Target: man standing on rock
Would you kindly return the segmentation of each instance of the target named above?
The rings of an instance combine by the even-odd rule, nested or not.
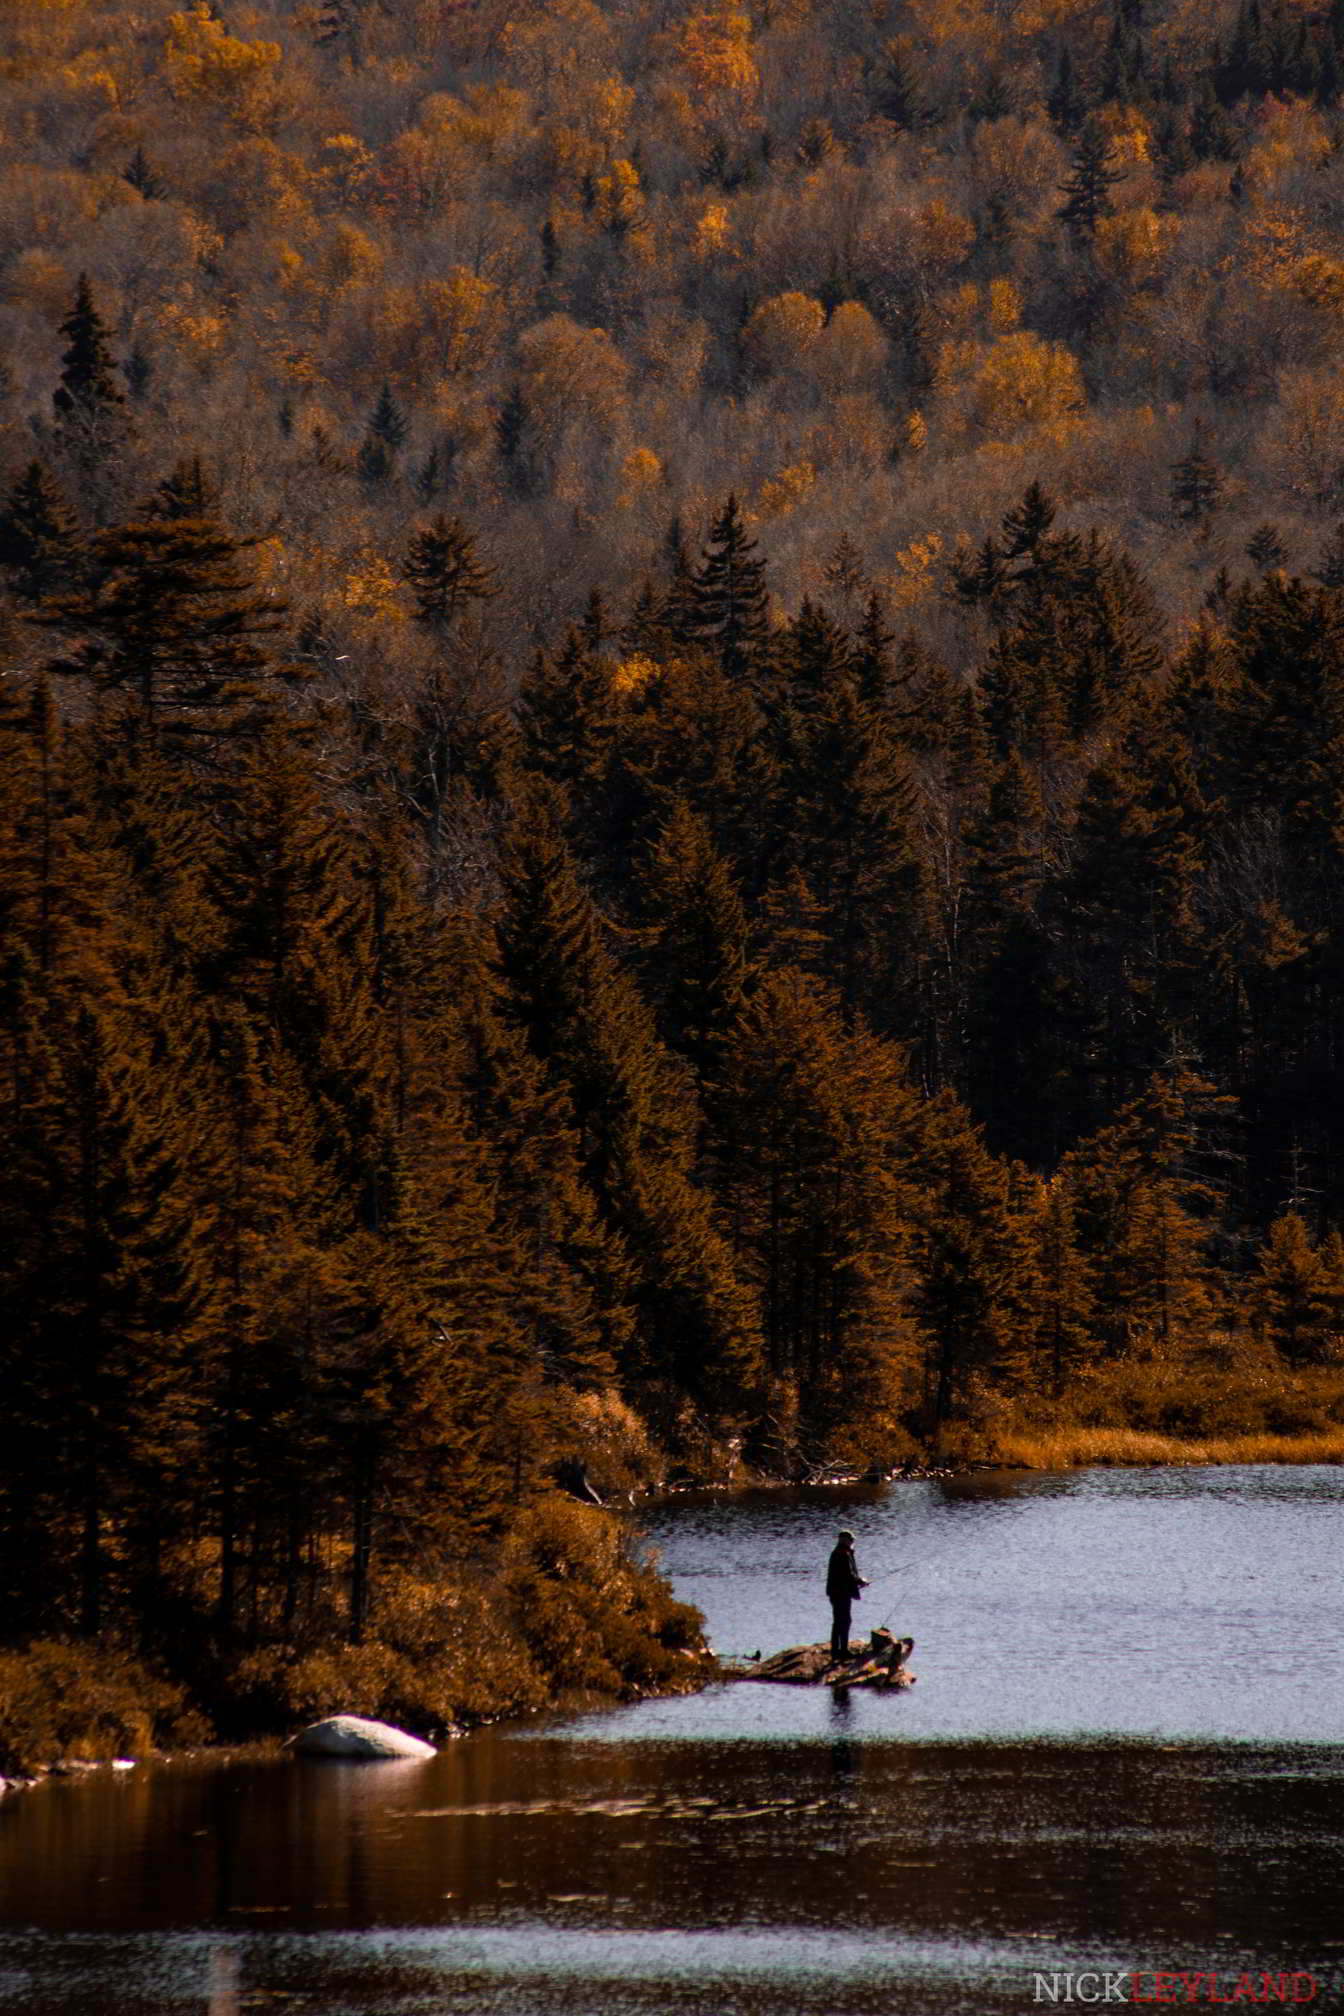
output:
[[[868,1582],[858,1574],[855,1556],[855,1535],[845,1528],[839,1533],[838,1541],[829,1558],[826,1581],[826,1592],[832,1608],[832,1623],[830,1653],[835,1664],[848,1658],[851,1609],[852,1602],[860,1598],[862,1588],[868,1586]]]

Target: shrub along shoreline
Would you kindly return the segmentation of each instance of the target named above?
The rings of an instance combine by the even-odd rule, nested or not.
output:
[[[612,1514],[555,1495],[532,1505],[497,1554],[464,1573],[389,1572],[372,1625],[358,1645],[340,1637],[333,1614],[315,1617],[291,1637],[222,1645],[203,1617],[191,1628],[136,1644],[117,1634],[87,1639],[44,1637],[0,1651],[0,1773],[25,1778],[66,1761],[89,1761],[277,1737],[329,1714],[346,1711],[388,1720],[431,1739],[580,1700],[620,1701],[695,1690],[713,1668],[697,1611],[676,1601],[653,1563],[641,1557],[627,1525]]]
[[[617,1702],[699,1689],[716,1675],[698,1611],[677,1601],[620,1507],[671,1501],[684,1492],[765,1490],[913,1480],[986,1466],[1040,1470],[1110,1466],[1344,1463],[1344,1367],[1286,1369],[1255,1343],[1218,1335],[1199,1352],[1164,1350],[1158,1343],[1072,1378],[1056,1396],[975,1390],[965,1419],[945,1428],[934,1453],[914,1461],[903,1438],[888,1465],[815,1464],[803,1475],[744,1465],[733,1442],[702,1441],[680,1484],[665,1482],[668,1458],[627,1408],[593,1401],[570,1421],[581,1470],[607,1503],[598,1508],[552,1492],[523,1507],[505,1533],[470,1562],[405,1561],[382,1570],[375,1611],[354,1643],[349,1628],[349,1549],[333,1538],[294,1618],[262,1612],[227,1639],[219,1633],[207,1599],[217,1564],[200,1559],[139,1634],[45,1635],[0,1649],[0,1776],[33,1777],[54,1765],[274,1739],[333,1712],[373,1715],[432,1738],[583,1701]]]

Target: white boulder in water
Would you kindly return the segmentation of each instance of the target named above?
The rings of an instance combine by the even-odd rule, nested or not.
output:
[[[434,1746],[389,1724],[353,1715],[340,1715],[320,1721],[290,1739],[290,1745],[298,1754],[306,1756],[362,1759],[428,1758],[437,1754]]]

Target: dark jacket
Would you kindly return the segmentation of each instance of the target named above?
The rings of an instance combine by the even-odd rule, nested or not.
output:
[[[862,1584],[858,1574],[853,1548],[838,1542],[829,1557],[826,1580],[826,1592],[830,1602],[847,1604],[860,1596]]]

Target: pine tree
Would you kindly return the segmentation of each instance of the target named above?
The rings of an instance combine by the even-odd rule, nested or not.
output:
[[[769,609],[764,562],[756,557],[757,543],[746,534],[735,496],[730,495],[720,516],[712,523],[702,559],[693,579],[694,624],[698,634],[730,673],[741,677],[758,665],[770,638]]]
[[[921,986],[931,919],[929,882],[917,837],[918,817],[914,777],[882,711],[859,697],[848,668],[827,682],[804,724],[798,747],[782,773],[783,799],[794,821],[798,860],[822,907],[829,971],[847,1015],[865,1017],[876,1029],[912,1035],[919,1025]]]
[[[1059,1399],[1071,1378],[1094,1357],[1096,1346],[1096,1304],[1086,1262],[1079,1248],[1075,1210],[1067,1184],[1057,1178],[1039,1183],[1032,1223],[1040,1296],[1035,1338],[1035,1359],[1041,1373],[1047,1375],[1052,1394]]]
[[[358,472],[363,480],[373,486],[386,481],[394,471],[399,453],[407,438],[408,424],[405,414],[394,399],[390,386],[384,382],[369,418],[366,435],[357,459]]]
[[[648,1010],[607,946],[597,914],[577,880],[565,850],[554,800],[539,799],[520,817],[503,860],[504,901],[499,924],[499,972],[530,1048],[569,1099],[581,1142],[582,1170],[606,1223],[624,1241],[632,1270],[645,1375],[671,1376],[714,1406],[741,1405],[755,1378],[757,1345],[747,1304],[690,1170],[692,1110],[687,1083],[656,1040]]]
[[[389,384],[385,381],[382,386],[368,423],[368,432],[395,454],[405,444],[408,428],[406,417],[394,398]]]
[[[1174,515],[1191,526],[1200,527],[1218,508],[1222,485],[1218,470],[1204,453],[1201,430],[1197,424],[1187,455],[1172,468],[1171,497]]]
[[[951,591],[956,600],[966,606],[984,605],[993,614],[1011,584],[1004,556],[997,540],[989,534],[978,549],[959,551],[952,558],[949,577]]]
[[[145,519],[212,519],[217,517],[222,504],[222,494],[219,488],[206,474],[200,455],[196,453],[178,462],[169,476],[160,483],[142,508]]]
[[[1203,806],[1193,774],[1174,745],[1146,777],[1118,756],[1106,759],[1089,775],[1077,812],[1074,862],[1054,898],[1067,955],[1065,964],[1079,1017],[1072,1048],[1084,1124],[1134,1098],[1143,1080],[1159,1065],[1166,1038],[1166,1014],[1174,1006],[1166,991],[1178,985],[1182,967],[1195,956],[1196,926],[1192,905],[1203,836]]]
[[[908,1162],[918,1131],[918,1102],[905,1082],[898,1055],[863,1029],[846,1029],[829,989],[786,967],[764,976],[744,1010],[727,1056],[727,1098],[720,1126],[733,1151],[723,1167],[724,1205],[742,1267],[758,1299],[769,1377],[768,1410],[791,1444],[814,1462],[837,1446],[873,1450],[889,1434],[916,1366],[916,1341],[906,1307],[914,1210]]]
[[[1293,836],[1297,876],[1314,878],[1319,891],[1333,875],[1338,815],[1338,766],[1344,722],[1344,616],[1334,595],[1272,573],[1241,597],[1234,615],[1233,644],[1239,677],[1228,727],[1226,787],[1284,820]]]
[[[459,518],[440,515],[411,539],[402,571],[414,594],[417,620],[434,634],[445,637],[465,609],[500,593],[494,571],[479,561],[474,537]]]
[[[1103,63],[1101,98],[1104,103],[1138,104],[1147,96],[1146,61],[1140,25],[1131,7],[1121,4],[1115,8]]]
[[[115,366],[106,327],[95,306],[87,274],[80,273],[75,301],[60,330],[69,344],[62,357],[61,379],[52,398],[57,421],[62,427],[96,429],[124,406],[124,397],[114,380]]]
[[[1105,130],[1094,116],[1089,116],[1080,130],[1074,150],[1069,177],[1059,190],[1066,200],[1056,214],[1066,225],[1076,248],[1088,248],[1093,243],[1099,223],[1115,211],[1109,190],[1122,178],[1122,171],[1111,166],[1111,142]]]
[[[1040,1316],[1030,1217],[1013,1196],[1008,1169],[989,1154],[962,1112],[949,1104],[938,1114],[936,1139],[930,1145],[923,1177],[924,1199],[915,1254],[913,1311],[925,1341],[925,1385],[928,1416],[935,1443],[944,1425],[967,1409],[977,1380],[1010,1381],[1024,1376]]]
[[[141,344],[135,344],[123,363],[123,373],[131,398],[138,403],[143,399],[154,376],[154,363],[151,355]]]
[[[868,584],[862,563],[862,555],[847,533],[843,533],[827,557],[823,570],[823,578],[827,586],[844,604],[856,604]]]
[[[585,1387],[609,1385],[618,1364],[632,1362],[635,1347],[631,1273],[621,1235],[601,1220],[593,1193],[583,1180],[580,1145],[566,1091],[550,1082],[509,1010],[508,994],[492,965],[493,941],[475,930],[454,944],[452,963],[458,1019],[456,1078],[472,1133],[489,1150],[495,1233],[513,1252],[511,1292],[519,1320],[546,1380]]]
[[[1163,189],[1169,196],[1174,184],[1194,166],[1196,156],[1189,136],[1189,121],[1183,107],[1172,103],[1164,103],[1156,124],[1154,144]]]
[[[904,658],[898,667],[891,651],[897,637],[888,627],[887,605],[880,591],[874,588],[867,597],[862,618],[851,644],[851,660],[858,696],[867,704],[891,710],[898,697],[905,697],[914,677],[914,666]]]
[[[118,703],[122,734],[171,751],[180,760],[201,765],[218,761],[227,742],[254,734],[275,708],[284,683],[297,676],[298,667],[272,657],[270,642],[284,627],[286,605],[256,589],[243,560],[250,545],[213,519],[165,517],[98,533],[91,546],[92,586],[51,606],[42,620],[65,631],[70,640],[52,668],[63,676],[83,680]]]
[[[611,795],[617,756],[618,705],[608,663],[589,649],[578,631],[572,629],[561,652],[553,659],[539,655],[519,691],[518,720],[522,761],[528,770],[563,788],[571,803],[576,829],[599,854],[605,853],[604,839],[610,837],[607,821],[613,809]]]
[[[1254,1303],[1257,1326],[1289,1365],[1309,1363],[1326,1355],[1330,1339],[1328,1302],[1321,1258],[1300,1214],[1290,1209],[1273,1220],[1259,1257]]]
[[[34,459],[13,484],[0,515],[0,563],[18,600],[34,604],[71,586],[79,564],[80,543],[76,521],[61,490],[40,462]]]
[[[97,517],[104,513],[115,474],[115,464],[132,436],[132,424],[126,409],[125,395],[116,382],[116,370],[107,329],[94,303],[87,275],[80,274],[73,306],[60,329],[68,344],[62,356],[61,378],[52,396],[57,440],[66,452]]]
[[[312,1321],[326,1267],[321,1248],[330,1243],[340,1221],[333,1189],[318,1177],[308,1104],[279,1044],[234,1000],[218,999],[212,1008],[210,1111],[211,1200],[210,1227],[218,1287],[202,1360],[210,1395],[206,1451],[220,1561],[214,1614],[226,1643],[238,1627],[243,1535],[253,1535],[253,1560],[273,1525],[283,1536],[286,1627],[293,1629],[304,1543],[312,1541],[319,1485],[307,1419],[312,1397]],[[309,1311],[290,1328],[287,1297],[297,1276]]]
[[[153,169],[140,144],[123,172],[124,179],[148,202],[162,200],[167,194],[166,186],[157,172]]]
[[[659,627],[671,648],[684,650],[691,647],[697,632],[697,602],[695,572],[679,515],[674,514],[667,527],[662,541],[665,587],[658,609]]]
[[[1200,161],[1216,160],[1231,161],[1236,159],[1238,148],[1237,133],[1211,82],[1206,81],[1194,100],[1189,128],[1190,145],[1196,159]]]
[[[707,822],[679,797],[655,838],[638,882],[642,946],[641,957],[666,1043],[690,1063],[700,1087],[712,1086],[722,1073],[725,1047],[735,1031],[752,980],[749,927],[741,896],[714,845]]]
[[[1073,1200],[1080,1247],[1088,1262],[1096,1303],[1098,1332],[1112,1352],[1122,1352],[1141,1342],[1170,1348],[1192,1333],[1200,1334],[1213,1315],[1210,1247],[1222,1205],[1227,1176],[1221,1144],[1229,1101],[1179,1063],[1155,1073],[1138,1098],[1121,1109],[1116,1121],[1067,1157],[1062,1172]]]
[[[1047,97],[1047,109],[1052,123],[1063,136],[1070,139],[1077,135],[1087,117],[1088,105],[1086,95],[1077,82],[1072,55],[1067,42],[1060,45],[1055,77]]]
[[[411,486],[419,502],[424,506],[431,504],[445,487],[446,479],[445,460],[441,457],[438,444],[433,443],[423,462],[411,477]]]
[[[927,122],[929,115],[921,94],[910,47],[903,38],[887,43],[873,101],[876,113],[903,131],[914,132]]]
[[[42,1132],[43,1182],[18,1209],[40,1214],[41,1236],[19,1237],[36,1271],[20,1289],[32,1325],[25,1344],[43,1370],[31,1402],[41,1413],[26,1429],[42,1433],[51,1480],[42,1494],[49,1511],[47,1605],[89,1634],[109,1621],[128,1574],[152,1574],[192,1461],[197,1436],[187,1370],[187,1345],[205,1302],[203,1246],[184,1176],[182,1130],[165,1106],[162,1085],[116,1012],[90,1003],[50,1018],[48,1093],[31,1120]],[[124,1537],[114,1555],[108,1544],[115,1529]]]
[[[494,430],[497,448],[510,486],[516,496],[529,495],[536,483],[529,443],[531,431],[531,415],[520,384],[515,383],[510,389],[494,421]]]
[[[1003,550],[1005,561],[1026,560],[1031,567],[1039,566],[1057,514],[1056,506],[1038,480],[1033,479],[1019,504],[1011,509],[1002,520]]]
[[[1010,750],[995,777],[985,814],[966,833],[967,875],[963,906],[965,933],[981,958],[990,954],[1010,921],[1030,912],[1045,875],[1045,808],[1036,781],[1016,750]]]
[[[1246,554],[1254,566],[1263,573],[1282,569],[1287,563],[1287,550],[1280,529],[1271,523],[1263,523],[1255,529],[1246,546]]]

